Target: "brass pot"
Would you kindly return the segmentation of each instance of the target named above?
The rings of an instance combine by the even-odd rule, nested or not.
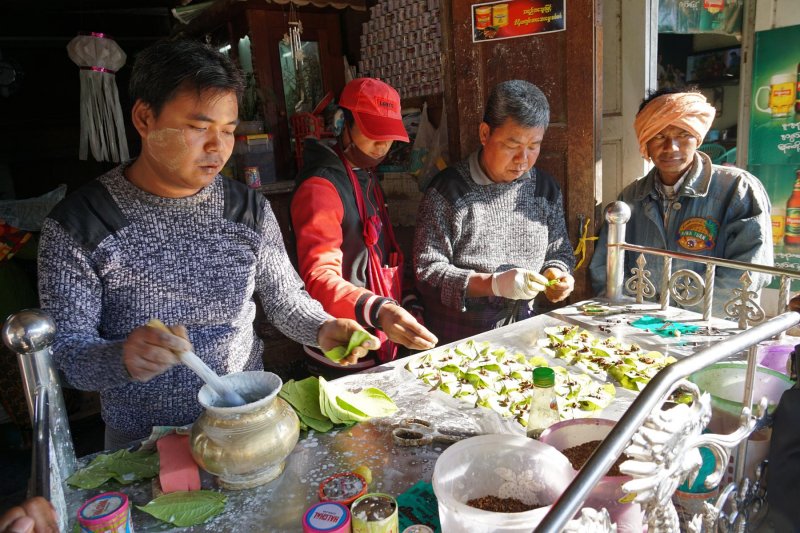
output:
[[[198,400],[205,410],[193,425],[191,433],[191,451],[196,462],[209,473],[216,475],[222,487],[235,490],[250,488],[266,483],[279,476],[283,471],[286,459],[298,441],[299,435],[299,419],[290,405],[277,396],[282,384],[280,377],[270,372],[248,371],[223,376],[222,379],[247,400],[251,402],[239,407],[219,407],[221,400],[207,385],[203,386],[198,395]]]

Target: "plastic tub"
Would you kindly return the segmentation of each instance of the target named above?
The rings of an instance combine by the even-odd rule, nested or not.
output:
[[[584,505],[597,509],[604,508],[608,510],[611,520],[617,524],[617,531],[624,532],[638,533],[642,531],[642,513],[640,505],[636,503],[619,503],[625,495],[622,489],[623,484],[633,478],[629,476],[604,476],[590,494]],[[605,439],[617,422],[606,419],[575,419],[562,421],[552,425],[542,433],[539,440],[561,451],[588,442]]]
[[[713,416],[709,429],[715,432],[728,433],[735,430],[739,424],[739,419],[743,406],[741,401],[743,394],[747,367],[746,363],[735,363],[716,363],[693,374],[688,378],[703,391],[711,394]],[[771,411],[776,406],[783,392],[791,387],[793,383],[788,377],[780,372],[765,367],[757,367],[754,385],[753,403],[757,404],[762,397],[767,397]]]
[[[444,451],[435,464],[432,483],[438,502],[439,517],[442,531],[450,533],[457,532],[484,533],[530,533],[548,512],[550,506],[570,483],[574,475],[569,460],[549,445],[518,435],[496,434],[473,437],[454,444]],[[539,504],[547,506],[518,513],[501,513],[486,511],[465,505],[467,501],[489,495],[502,498],[513,497],[532,505]]]
[[[790,355],[794,349],[794,345],[780,344],[760,346],[757,353],[757,364],[788,375],[788,370],[787,366]]]

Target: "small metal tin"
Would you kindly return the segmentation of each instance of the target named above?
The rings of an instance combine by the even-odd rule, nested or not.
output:
[[[244,168],[244,172],[245,182],[248,187],[253,188],[257,188],[261,187],[259,168],[256,166],[248,166]]]
[[[396,501],[391,495],[380,493],[368,493],[355,500],[351,506],[352,528],[352,533],[399,533],[399,527],[398,506]]]
[[[133,529],[130,517],[129,499],[125,494],[117,492],[108,492],[96,496],[85,502],[78,512],[78,523],[82,532],[93,533],[132,533]]]
[[[350,533],[351,529],[351,516],[347,507],[337,502],[328,501],[317,503],[311,506],[306,512],[303,518],[303,533],[318,533],[322,532],[331,533]]]
[[[349,506],[356,499],[366,494],[368,484],[364,477],[354,472],[342,472],[331,476],[322,481],[319,486],[318,495],[320,501],[335,501]]]
[[[402,533],[434,533],[433,529],[426,525],[420,524],[415,524],[417,525],[412,525],[404,529]]]

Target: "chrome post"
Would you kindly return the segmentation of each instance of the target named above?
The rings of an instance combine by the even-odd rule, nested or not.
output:
[[[624,243],[627,223],[631,215],[630,207],[622,201],[615,201],[607,206],[605,212],[605,219],[608,225],[608,236],[606,284],[606,296],[611,302],[618,303],[623,299],[624,263],[625,251],[618,245]]]
[[[757,368],[757,359],[758,345],[753,345],[748,348],[747,366],[742,403],[742,407],[752,408],[754,392],[754,385]],[[748,441],[744,440],[738,447],[736,455],[734,475],[734,480],[740,486],[745,476],[745,471],[747,447]]]
[[[778,305],[777,314],[783,313],[789,310],[790,291],[791,283],[791,278],[785,275],[780,277],[780,281],[778,297]],[[779,340],[783,340],[786,332],[782,331],[777,337]]]
[[[26,309],[11,315],[6,321],[2,329],[2,336],[6,346],[16,353],[23,380],[26,397],[36,438],[45,431],[41,426],[42,419],[47,419],[47,436],[42,435],[42,439],[48,441],[48,468],[50,500],[56,509],[62,529],[66,528],[66,503],[64,498],[63,483],[76,469],[77,464],[66,410],[57,373],[52,358],[52,347],[55,337],[55,323],[47,313],[37,309]],[[44,451],[39,451],[37,456],[39,460],[33,467],[43,466]],[[37,417],[37,402],[42,415]],[[43,496],[47,493],[47,488],[42,488]],[[32,472],[44,476],[45,472]]]
[[[50,473],[51,468],[50,461],[50,437],[49,418],[47,412],[49,408],[49,401],[47,388],[41,388],[36,390],[36,396],[34,404],[34,428],[32,456],[31,479],[34,494],[51,500]]]
[[[668,256],[664,256],[661,284],[661,291],[660,298],[661,310],[666,310],[669,305],[670,299],[669,283],[672,273],[672,258]]]
[[[714,290],[715,266],[707,263],[704,277],[705,289],[703,304],[703,320],[707,322],[711,319],[712,314]]]

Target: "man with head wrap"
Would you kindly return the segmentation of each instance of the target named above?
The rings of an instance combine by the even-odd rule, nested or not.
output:
[[[697,150],[711,125],[716,112],[701,93],[666,89],[654,93],[643,101],[634,123],[642,157],[655,164],[650,172],[625,188],[618,199],[628,204],[632,213],[626,228],[625,242],[633,244],[763,265],[773,265],[773,255],[769,199],[760,181],[746,171],[732,167],[713,165],[709,157]],[[715,281],[714,315],[723,316],[723,304],[732,297],[731,290],[739,286],[742,271],[717,267]],[[605,291],[607,227],[603,225],[590,268],[593,287],[597,294]],[[672,272],[685,268],[703,274],[704,266],[698,263],[673,260]],[[651,271],[653,280],[661,280],[662,261],[648,259],[647,269]],[[769,282],[769,276],[752,274],[751,290],[759,289]],[[633,269],[636,254],[626,253],[625,273]]]

